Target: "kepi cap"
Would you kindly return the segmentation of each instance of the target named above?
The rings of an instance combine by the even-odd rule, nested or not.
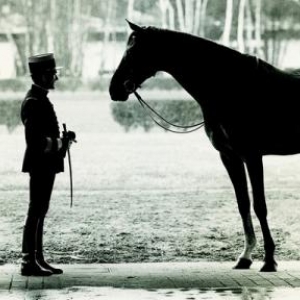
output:
[[[57,70],[63,68],[61,67],[57,67],[53,53],[44,53],[46,54],[41,54],[30,56],[28,59],[28,63],[30,74],[42,73],[47,72],[54,72],[54,74]]]

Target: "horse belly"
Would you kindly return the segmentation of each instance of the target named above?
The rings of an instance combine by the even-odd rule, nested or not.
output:
[[[254,126],[250,128],[248,127],[239,127],[239,129],[230,131],[226,130],[220,125],[217,130],[210,130],[206,128],[206,132],[211,142],[215,149],[223,153],[230,152],[234,152],[242,157],[254,153],[260,153],[263,155],[288,155],[300,153],[300,123],[299,125],[289,129],[289,130],[275,126],[268,131],[266,127],[262,130]]]
[[[287,128],[283,124],[282,127],[275,126],[271,128],[262,128],[255,130],[255,128],[252,128],[252,132],[248,131],[245,135],[238,137],[237,135],[235,139],[240,142],[242,148],[242,152],[256,151],[264,155],[272,154],[277,155],[287,155],[300,153],[300,124],[297,126]]]
[[[300,153],[300,129],[298,130],[292,130],[288,132],[276,132],[264,137],[261,142],[263,155],[264,154],[285,155],[295,154]]]

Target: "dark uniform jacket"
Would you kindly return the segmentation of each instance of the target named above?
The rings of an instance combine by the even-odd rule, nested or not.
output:
[[[56,115],[52,104],[47,97],[47,91],[33,84],[31,88],[28,92],[22,103],[21,110],[21,119],[24,125],[25,129],[26,148],[22,168],[22,172],[28,172],[30,173],[35,171],[42,172],[52,172],[56,173],[63,172],[64,168],[62,151],[58,151],[58,145],[57,140],[60,135],[59,127]]]

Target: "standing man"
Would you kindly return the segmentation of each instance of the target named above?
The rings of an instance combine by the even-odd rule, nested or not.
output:
[[[22,172],[29,173],[29,205],[23,233],[21,274],[25,276],[49,276],[53,274],[62,274],[63,270],[52,267],[45,261],[43,253],[43,232],[44,220],[47,213],[56,174],[64,171],[64,159],[67,150],[70,144],[75,138],[75,133],[71,131],[67,132],[61,137],[57,118],[52,104],[47,97],[48,91],[55,88],[55,82],[58,80],[56,62],[52,53],[46,53],[29,57],[29,68],[33,83],[31,88],[27,93],[21,107],[21,119],[25,129],[26,149],[23,162]]]

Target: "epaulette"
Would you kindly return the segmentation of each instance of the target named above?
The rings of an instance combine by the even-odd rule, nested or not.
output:
[[[32,96],[27,96],[29,97],[25,97],[25,99],[26,101],[31,100],[39,100],[37,98]]]

